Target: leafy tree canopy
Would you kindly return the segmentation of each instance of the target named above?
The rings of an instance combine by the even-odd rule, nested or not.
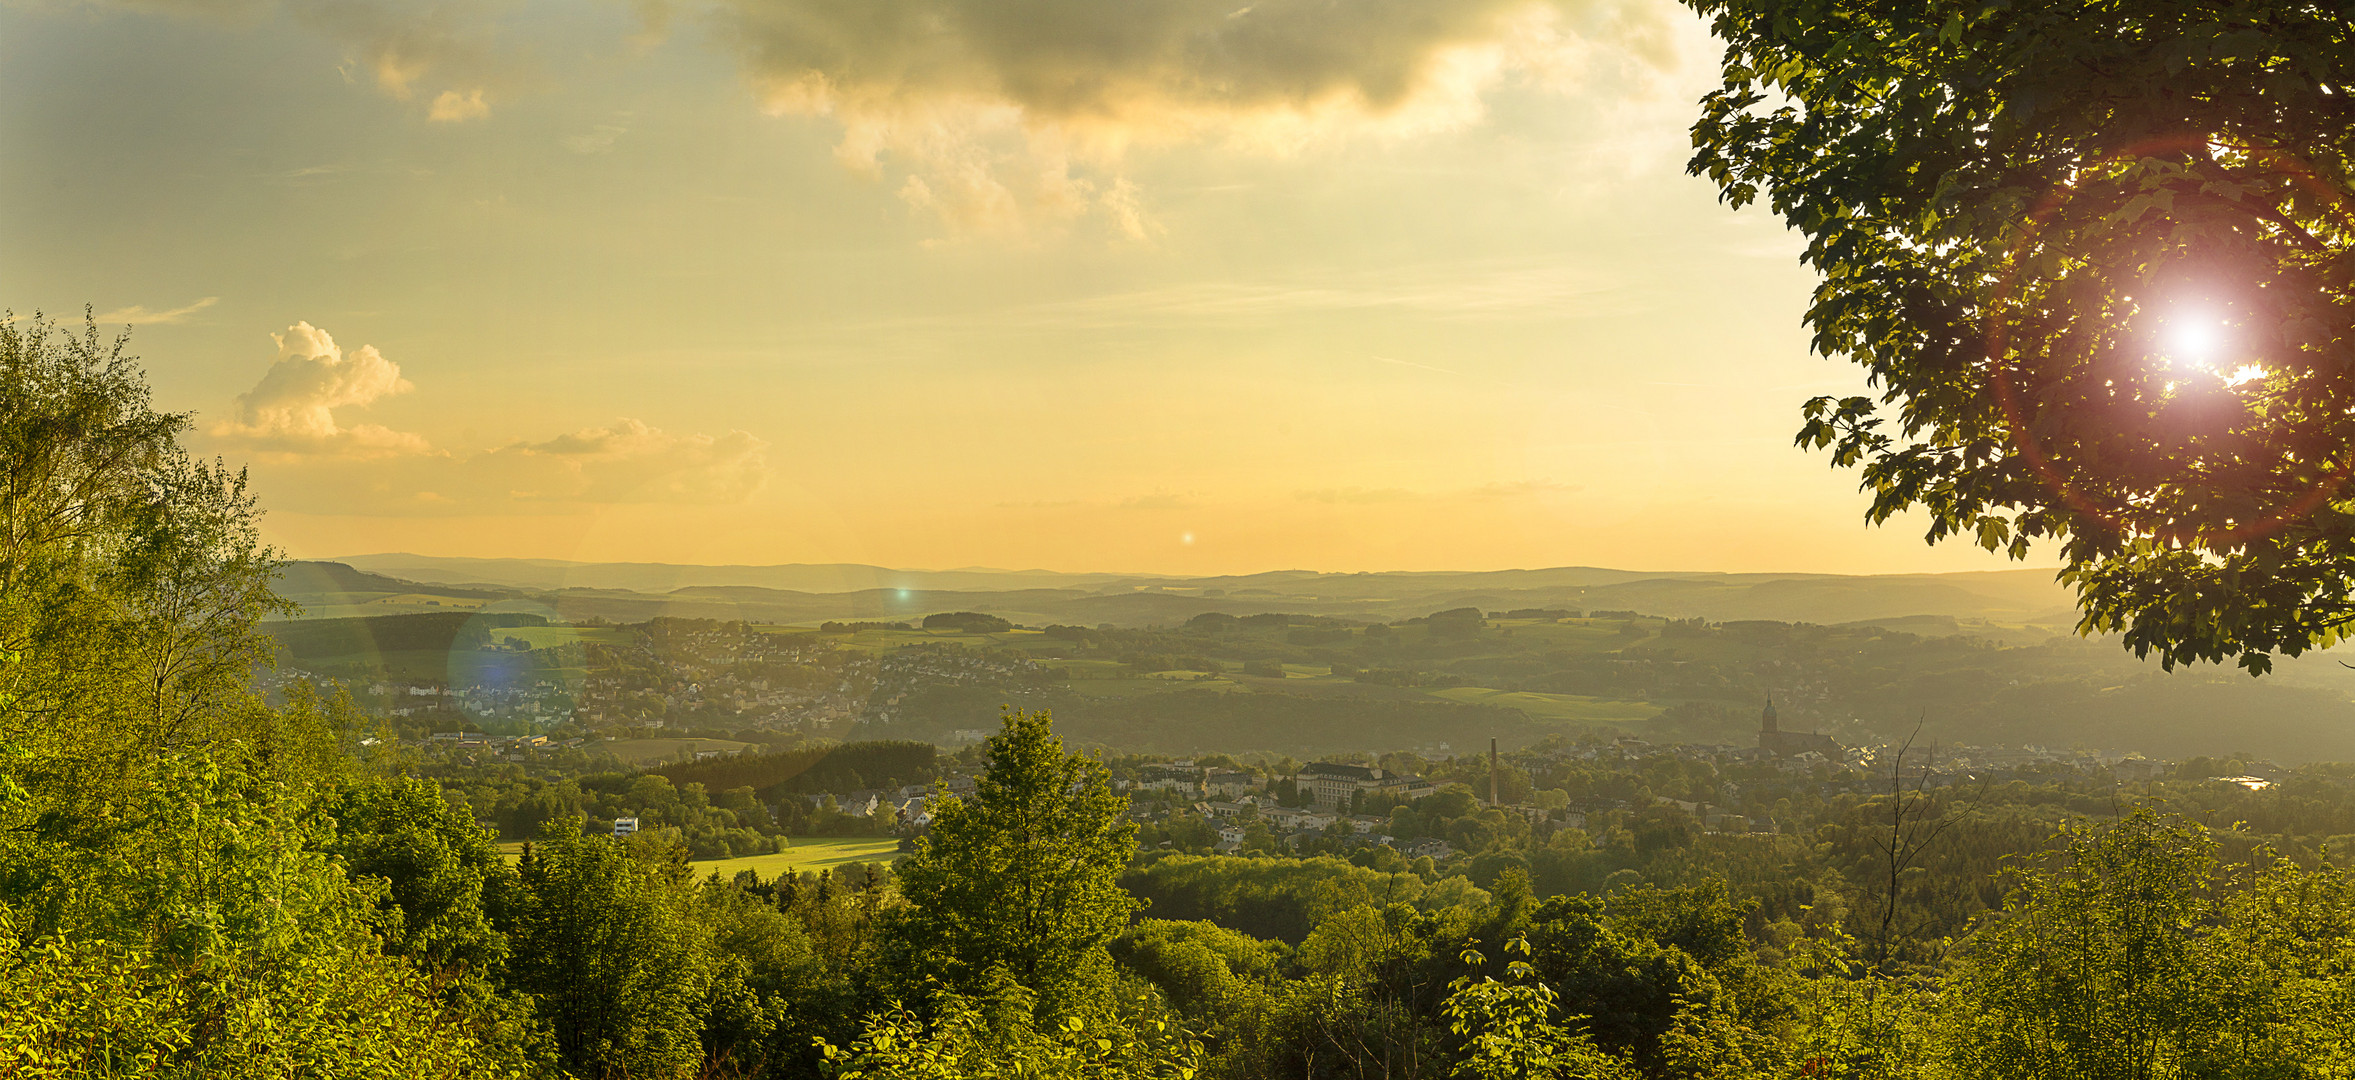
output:
[[[1135,848],[1135,826],[1124,817],[1128,799],[1112,793],[1102,764],[1064,751],[1047,713],[1007,711],[1001,732],[987,742],[988,766],[971,797],[941,801],[928,834],[898,868],[902,889],[912,904],[911,927],[918,942],[942,954],[952,986],[979,988],[993,968],[1039,996],[1043,1009],[1063,1005],[1091,962],[1102,958],[1104,944],[1125,925],[1136,903],[1119,885],[1118,875]]]
[[[1737,207],[1762,197],[1809,241],[1804,260],[1823,276],[1806,317],[1816,351],[1863,364],[1877,395],[1810,400],[1798,441],[1861,471],[1874,524],[1911,508],[1927,515],[1931,542],[1958,536],[2020,559],[2035,541],[2056,543],[2081,602],[2083,632],[2122,632],[2128,647],[2169,664],[2234,657],[2253,674],[2270,670],[2270,658],[2342,641],[2355,625],[2355,373],[2355,209],[2348,196],[2355,149],[2355,25],[2341,5],[2297,0],[2071,0],[2020,4],[1982,0],[1687,0],[1727,43],[1723,86],[1705,99],[1691,166]]]

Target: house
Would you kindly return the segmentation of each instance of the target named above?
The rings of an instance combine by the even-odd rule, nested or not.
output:
[[[1245,816],[1246,812],[1255,811],[1257,807],[1250,801],[1237,801],[1215,800],[1205,804],[1209,816],[1227,820],[1232,820]]]
[[[1267,811],[1265,815],[1279,827],[1292,830],[1322,831],[1339,819],[1337,814],[1294,808],[1278,808]]]
[[[1437,861],[1454,855],[1454,848],[1446,841],[1435,838],[1420,838],[1407,842],[1399,848],[1401,854],[1409,858],[1429,857]]]
[[[1198,793],[1202,791],[1205,770],[1188,761],[1170,763],[1153,763],[1142,766],[1140,770],[1141,779],[1137,786],[1140,790],[1160,790]]]
[[[1420,777],[1388,773],[1379,768],[1318,761],[1305,766],[1294,778],[1297,789],[1311,798],[1316,806],[1344,807],[1359,792],[1389,795],[1404,799],[1413,799],[1430,793],[1435,786]]]
[[[1208,773],[1204,778],[1203,785],[1207,793],[1224,798],[1238,798],[1258,789],[1257,777],[1248,772],[1225,770],[1216,770]]]
[[[616,836],[623,836],[632,835],[640,831],[640,820],[637,816],[616,818],[611,833]]]

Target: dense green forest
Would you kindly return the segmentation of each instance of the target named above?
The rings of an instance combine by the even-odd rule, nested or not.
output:
[[[1460,849],[1442,862],[1340,843],[1296,857],[1199,854],[1178,825],[1143,834],[1111,779],[1127,763],[1066,751],[1047,713],[1012,711],[961,761],[979,771],[972,795],[938,803],[930,829],[895,866],[813,875],[697,875],[695,845],[779,842],[766,797],[880,774],[919,783],[942,767],[929,746],[891,743],[578,777],[423,776],[375,717],[298,679],[275,701],[257,691],[276,557],[257,541],[242,479],[178,449],[184,418],[154,412],[120,347],[38,323],[0,326],[0,436],[7,456],[0,583],[0,1071],[12,1076],[1171,1077],[2336,1076],[2355,1068],[2355,894],[2338,859],[2355,832],[2355,775],[2315,765],[2260,791],[2198,779],[2239,762],[2189,763],[2181,781],[2125,792],[2060,775],[1975,789],[1891,785],[1879,794],[1803,777],[1755,811],[1817,822],[1807,834],[1714,835],[1662,801],[1757,782],[1695,761],[1518,757],[1505,778],[1513,796],[1624,802],[1578,830],[1483,804],[1466,784],[1470,762],[1428,762],[1439,789],[1383,811],[1400,834],[1447,836]],[[485,811],[532,841],[512,863],[480,823]],[[628,808],[651,819],[636,836],[596,832],[596,818]]]

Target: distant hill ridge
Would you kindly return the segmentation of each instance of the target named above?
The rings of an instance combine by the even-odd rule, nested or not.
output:
[[[448,599],[476,607],[524,601],[564,617],[638,621],[664,615],[786,623],[913,618],[944,611],[975,610],[1026,624],[1172,625],[1209,612],[1243,615],[1278,612],[1385,621],[1467,606],[1492,611],[1532,608],[1637,611],[1660,616],[1836,623],[1914,619],[1933,626],[1949,620],[2064,629],[2076,620],[2071,599],[2046,570],[1858,576],[1798,574],[1633,571],[1580,567],[1458,572],[1327,573],[1297,570],[1205,577],[1069,573],[1041,570],[902,570],[854,564],[699,566],[643,563],[575,564],[519,559],[448,559],[411,555],[372,555],[343,561],[292,564],[283,588],[318,616],[388,613]]]

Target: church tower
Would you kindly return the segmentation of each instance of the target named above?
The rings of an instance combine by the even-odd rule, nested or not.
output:
[[[1773,734],[1779,731],[1777,712],[1770,694],[1766,700],[1761,716],[1761,734]]]

